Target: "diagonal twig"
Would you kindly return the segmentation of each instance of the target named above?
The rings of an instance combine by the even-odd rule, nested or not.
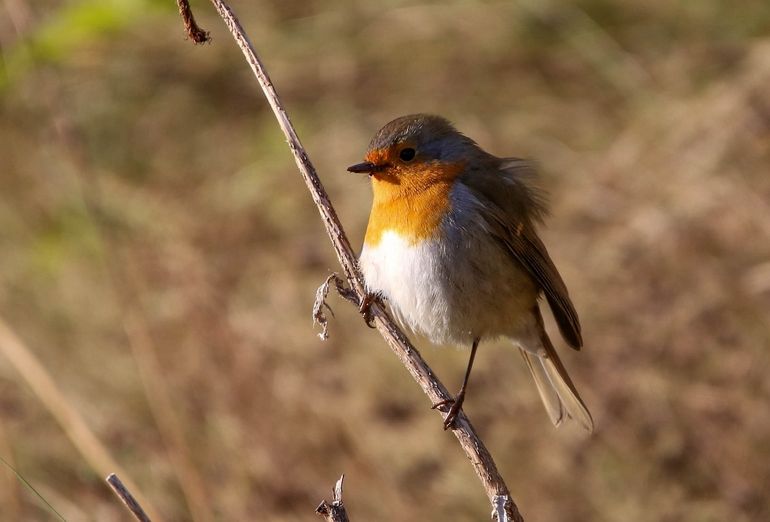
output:
[[[106,480],[115,493],[121,500],[137,521],[142,522],[151,522],[151,520],[139,503],[121,481],[116,474],[112,473],[106,479]]]
[[[315,169],[294,128],[263,64],[256,54],[254,47],[231,8],[222,0],[211,0],[250,66],[285,136],[298,168],[318,209],[343,271],[346,280],[360,303],[365,294],[363,280],[358,267],[357,260],[335,211]],[[508,489],[495,464],[493,459],[464,413],[460,412],[456,419],[453,430],[482,484],[493,508],[504,506],[506,522],[523,522],[523,518],[511,497]],[[421,387],[433,404],[450,399],[450,394],[437,378],[416,349],[380,305],[375,302],[370,309],[374,324],[389,346]],[[498,515],[494,515],[498,522],[503,522]],[[186,4],[188,0],[177,0]]]

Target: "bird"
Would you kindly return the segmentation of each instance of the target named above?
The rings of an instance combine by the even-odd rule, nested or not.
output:
[[[548,214],[545,194],[538,186],[532,163],[523,159],[497,157],[483,150],[475,141],[458,131],[446,118],[428,114],[411,114],[391,120],[372,137],[363,162],[348,167],[348,172],[369,175],[373,194],[372,206],[358,263],[364,278],[366,295],[360,309],[369,323],[369,307],[376,299],[385,303],[398,323],[435,344],[472,347],[461,388],[455,396],[432,406],[446,412],[443,429],[455,428],[455,420],[464,402],[477,349],[481,340],[508,339],[520,351],[551,421],[557,426],[570,417],[590,432],[594,426],[593,419],[548,336],[541,311],[542,297],[548,304],[565,343],[578,351],[583,344],[580,322],[565,285],[536,229]]]

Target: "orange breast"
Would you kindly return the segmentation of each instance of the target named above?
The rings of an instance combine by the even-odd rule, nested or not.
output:
[[[450,194],[454,181],[463,170],[464,164],[460,163],[450,164],[431,162],[407,167],[403,166],[394,167],[372,177],[372,184],[374,196],[373,204],[365,239],[367,245],[374,246],[378,244],[384,232],[391,231],[403,237],[413,244],[434,237],[442,220],[451,207]]]

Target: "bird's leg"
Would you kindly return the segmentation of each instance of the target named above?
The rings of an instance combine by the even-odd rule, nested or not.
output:
[[[375,328],[373,322],[373,318],[371,314],[371,308],[372,304],[381,298],[380,294],[376,292],[366,292],[360,302],[359,311],[362,315],[367,326],[371,328]]]
[[[463,383],[458,394],[453,398],[447,399],[439,402],[433,405],[431,409],[436,409],[447,404],[452,404],[444,421],[444,430],[446,430],[453,426],[458,412],[459,412],[463,404],[468,383],[480,338],[476,338],[473,342],[470,356]]]

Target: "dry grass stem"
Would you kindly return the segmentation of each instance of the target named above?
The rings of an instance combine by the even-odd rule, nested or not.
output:
[[[348,283],[360,303],[365,294],[363,280],[358,268],[357,259],[322,183],[287,114],[264,66],[256,54],[254,47],[231,8],[221,0],[211,0],[244,55],[264,93],[286,138],[298,168],[318,209]],[[487,494],[490,503],[494,508],[496,499],[505,498],[505,509],[508,519],[519,522],[523,519],[511,497],[509,491],[490,454],[463,412],[457,416],[453,431],[474,468]],[[374,325],[423,390],[433,404],[449,399],[451,395],[436,377],[416,349],[379,304],[374,303],[370,309]]]
[[[106,258],[105,269],[120,311],[123,331],[134,358],[147,401],[163,441],[188,507],[193,522],[206,522],[214,520],[204,483],[192,460],[185,435],[184,422],[174,405],[175,400],[167,384],[147,322],[141,311],[140,296],[146,294],[140,283],[140,279],[130,253],[123,248],[119,239],[105,219],[107,213],[102,201],[102,194],[99,181],[87,159],[87,154],[80,131],[64,113],[56,121],[57,136],[75,166],[85,207],[103,246]]]
[[[119,470],[124,477],[127,475],[112,457],[107,449],[99,440],[82,417],[60,390],[49,373],[36,357],[0,317],[0,350],[11,363],[63,429],[70,440],[93,470],[103,476],[113,470]],[[125,479],[131,489],[137,492],[137,496],[143,497],[131,479]],[[144,500],[145,505],[150,505]]]
[[[0,473],[0,501],[4,509],[3,513],[10,519],[15,520],[21,519],[20,515],[22,506],[21,499],[21,495],[18,482],[12,474]],[[3,423],[0,421],[0,458],[4,459],[10,467],[16,468],[13,452],[6,433]]]
[[[136,362],[139,368],[139,373],[151,411],[161,434],[170,460],[189,509],[191,520],[199,522],[207,522],[215,519],[208,501],[208,496],[203,480],[193,462],[185,434],[184,424],[174,406],[174,399],[163,377],[163,369],[158,358],[157,351],[146,325],[139,315],[129,308],[125,312],[123,327]]]

